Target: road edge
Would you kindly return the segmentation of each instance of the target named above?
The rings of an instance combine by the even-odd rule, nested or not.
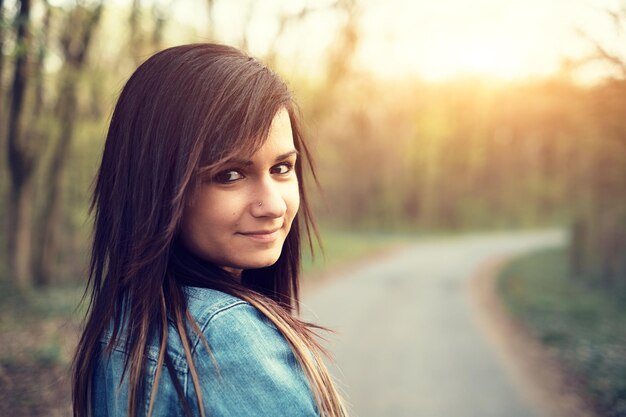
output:
[[[533,335],[525,324],[513,318],[506,309],[496,291],[496,281],[501,269],[516,255],[503,255],[489,259],[481,264],[469,280],[469,299],[474,320],[506,370],[512,381],[523,397],[532,404],[538,416],[545,417],[599,417],[592,407],[587,395],[582,391],[558,362]]]
[[[374,264],[389,258],[410,247],[411,243],[403,243],[395,243],[381,249],[376,249],[351,259],[345,260],[326,268],[322,268],[321,270],[304,274],[305,278],[300,280],[300,296],[305,297],[311,295],[327,285],[343,278],[358,269],[365,268],[369,265]]]

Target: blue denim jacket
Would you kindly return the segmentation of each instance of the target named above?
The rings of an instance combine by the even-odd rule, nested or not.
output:
[[[188,308],[207,340],[213,357],[208,353],[199,337],[191,332],[191,346],[194,363],[198,372],[206,416],[264,416],[319,416],[308,381],[287,342],[271,322],[254,307],[242,300],[219,291],[203,288],[187,287]],[[122,340],[110,355],[103,353],[97,366],[94,378],[93,404],[95,416],[127,416],[128,387],[126,375],[120,385],[125,356]],[[167,347],[177,377],[194,415],[199,416],[195,391],[182,345],[174,326],[170,323]],[[185,416],[184,411],[167,368],[163,365],[152,417]],[[143,415],[147,414],[159,351],[159,343],[155,340],[148,345],[147,379],[145,386],[145,401]],[[110,329],[102,339],[102,348],[111,338]],[[217,372],[214,362],[220,367]]]

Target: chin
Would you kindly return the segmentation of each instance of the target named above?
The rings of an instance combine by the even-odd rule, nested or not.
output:
[[[276,258],[274,259],[262,262],[258,262],[253,264],[247,268],[244,269],[258,269],[272,266],[273,265],[277,262],[278,258]]]
[[[280,253],[274,254],[266,256],[250,257],[256,259],[248,259],[244,262],[241,263],[241,269],[258,269],[268,267],[274,265],[278,260],[280,256]]]

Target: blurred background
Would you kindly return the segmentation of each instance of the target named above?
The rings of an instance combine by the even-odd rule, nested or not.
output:
[[[85,282],[91,231],[88,209],[91,186],[100,159],[110,114],[124,82],[141,62],[159,49],[183,43],[213,41],[235,45],[267,63],[288,81],[300,105],[317,162],[321,191],[313,196],[327,256],[317,263],[307,260],[306,270],[311,280],[333,266],[409,243],[416,238],[492,231],[557,228],[567,234],[566,244],[525,263],[559,270],[558,287],[574,285],[582,305],[570,306],[557,294],[540,306],[532,291],[545,295],[545,288],[522,280],[522,276],[543,276],[546,272],[515,272],[500,285],[511,311],[537,327],[541,339],[542,309],[573,311],[579,320],[571,337],[543,338],[557,348],[565,339],[579,340],[598,325],[595,317],[603,323],[602,343],[590,342],[591,349],[609,349],[572,355],[584,362],[578,371],[604,416],[626,416],[626,77],[626,2],[613,0],[497,1],[322,0],[318,1],[178,0],[0,0],[0,219],[0,415],[66,415],[68,398],[66,371],[82,310],[75,310]],[[587,374],[597,368],[609,370],[596,378]]]

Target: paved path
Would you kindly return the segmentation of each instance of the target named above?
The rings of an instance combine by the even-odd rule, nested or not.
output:
[[[535,417],[539,416],[520,394],[472,318],[468,296],[468,281],[479,265],[491,257],[562,244],[565,238],[560,231],[488,234],[424,241],[378,261],[354,269],[305,295],[302,307],[304,317],[336,330],[337,334],[330,337],[329,346],[336,359],[336,365],[331,368],[348,400],[353,415],[357,417]]]

